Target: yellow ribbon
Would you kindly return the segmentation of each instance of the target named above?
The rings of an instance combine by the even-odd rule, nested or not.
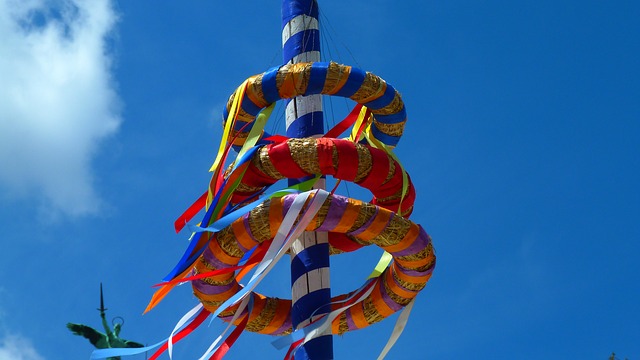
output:
[[[226,120],[225,126],[218,153],[216,158],[212,166],[209,171],[214,173],[218,168],[219,166],[227,145],[227,142],[234,124],[237,117],[238,110],[241,103],[241,99],[243,98],[247,84],[247,80],[245,80],[241,86],[236,90],[234,97],[233,103]]]
[[[377,264],[372,272],[367,278],[368,279],[379,277],[382,273],[389,265],[393,259],[392,255],[389,253],[385,251],[379,260]]]
[[[236,160],[242,158],[245,153],[254,146],[260,139],[267,122],[275,106],[274,102],[260,112],[255,121],[254,125],[250,131],[246,140],[241,149],[238,153]]]
[[[349,139],[350,141],[357,142],[360,140],[358,134],[357,135],[358,129],[362,128],[361,127],[363,122],[365,122],[369,121],[370,117],[368,118],[364,118],[367,113],[367,107],[363,106],[362,106],[360,110],[360,112],[352,129]]]

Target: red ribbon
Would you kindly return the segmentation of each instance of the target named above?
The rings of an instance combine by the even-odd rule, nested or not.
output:
[[[206,203],[208,192],[204,192],[180,217],[178,217],[174,223],[174,226],[176,233],[179,233],[190,220],[206,205]]]
[[[222,359],[244,330],[245,329],[249,319],[249,314],[247,313],[241,322],[234,330],[225,340],[216,351],[208,360],[218,360]]]
[[[195,318],[191,322],[188,326],[184,328],[173,337],[173,343],[176,343],[188,335],[199,326],[204,322],[204,321],[210,314],[210,312],[204,308],[203,308]],[[168,349],[168,342],[164,342],[166,343],[154,353],[148,360],[154,360],[158,358],[162,353]]]
[[[362,104],[357,104],[351,112],[341,122],[336,125],[323,136],[325,138],[336,138],[339,136],[357,121],[358,116],[362,107]]]

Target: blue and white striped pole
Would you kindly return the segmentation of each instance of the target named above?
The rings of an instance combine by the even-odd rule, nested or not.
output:
[[[292,313],[292,321],[294,329],[307,324],[312,320],[311,315],[315,310],[314,319],[319,315],[328,313],[331,296],[329,278],[329,249],[327,233],[305,232],[302,237],[296,240],[291,248]],[[320,37],[318,17],[318,5],[316,0],[282,0],[282,29],[283,63],[316,62],[320,61]],[[286,103],[286,136],[297,138],[324,134],[324,126],[321,94],[302,97],[296,97]],[[333,359],[333,343],[330,329],[326,335],[314,339],[305,344],[295,355],[295,360],[326,360]],[[316,187],[321,188],[326,187],[323,178]]]

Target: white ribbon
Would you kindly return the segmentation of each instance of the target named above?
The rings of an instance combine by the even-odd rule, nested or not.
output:
[[[202,303],[200,303],[185,314],[178,322],[171,333],[169,337],[167,342],[168,348],[169,358],[172,359],[173,339],[174,334],[182,328],[194,315],[200,311],[203,307]]]
[[[225,302],[214,312],[214,316],[216,316],[225,309],[242,300],[242,302],[237,310],[231,323],[233,323],[245,308],[249,300],[249,296],[253,290],[272,269],[290,247],[292,242],[300,235],[315,216],[330,193],[317,189],[299,194],[294,200],[286,214],[272,242],[263,259],[256,267],[254,274],[242,290],[242,295],[238,297],[233,297]],[[199,360],[203,360],[212,354],[216,346],[231,325],[229,325],[225,330],[211,345],[207,351]],[[295,223],[303,209],[306,202],[310,196],[314,194],[313,199],[300,219],[297,223]]]
[[[377,360],[383,360],[387,354],[394,345],[402,333],[406,325],[412,308],[415,302],[415,297],[405,307],[401,312],[397,320],[392,333],[387,343],[383,349]]]
[[[216,339],[210,346],[204,354],[198,360],[204,360],[217,350],[217,345],[238,318],[248,303],[250,298],[249,296],[245,296],[239,307],[235,313],[233,317],[229,322],[227,326],[224,330]],[[246,315],[249,316],[249,314]]]

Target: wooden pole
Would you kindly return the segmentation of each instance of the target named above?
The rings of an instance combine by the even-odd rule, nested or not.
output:
[[[317,317],[328,312],[331,296],[329,278],[329,249],[327,233],[306,232],[293,243],[291,249],[292,315],[293,328],[304,326]],[[316,0],[282,0],[282,29],[283,63],[316,62],[320,61],[320,37],[318,15],[318,5]],[[298,138],[323,135],[324,126],[321,94],[302,97],[296,97],[286,103],[286,136]],[[324,360],[333,359],[333,344],[330,328],[328,333],[309,342],[295,354],[295,360]],[[325,188],[324,177],[316,187]],[[310,317],[315,310],[314,319]]]

